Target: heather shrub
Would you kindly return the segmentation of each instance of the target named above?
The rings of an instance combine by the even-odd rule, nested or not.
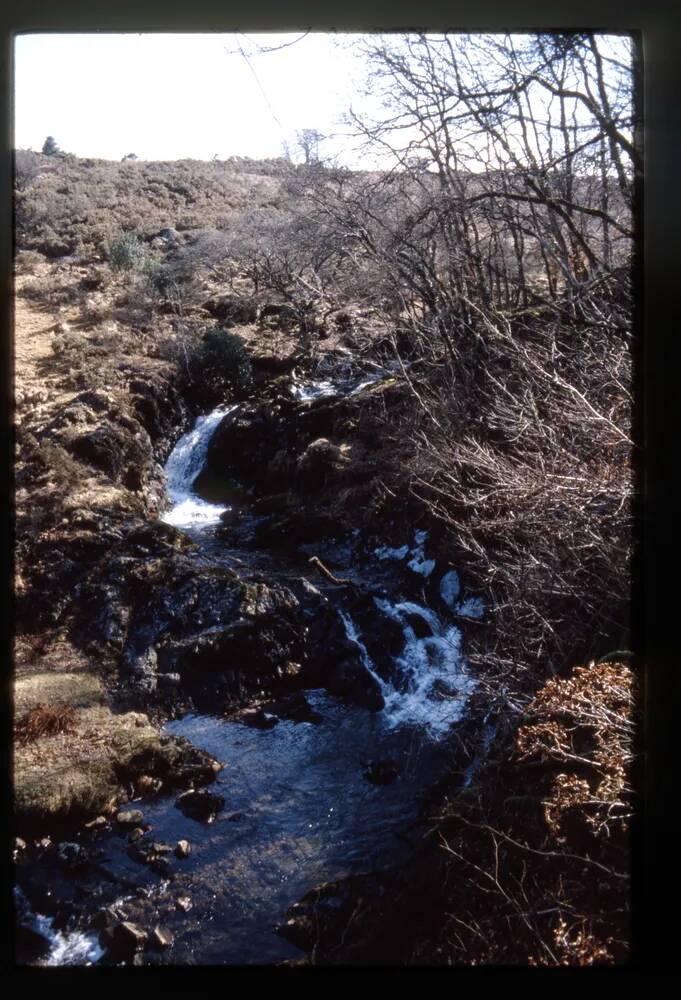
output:
[[[147,259],[147,250],[136,235],[131,232],[126,232],[110,243],[107,249],[107,257],[113,270],[118,271],[129,271],[143,268]]]
[[[221,329],[207,331],[200,341],[188,363],[188,371],[193,394],[200,397],[221,398],[228,396],[243,396],[252,386],[252,367],[246,346],[242,338],[235,334]]]

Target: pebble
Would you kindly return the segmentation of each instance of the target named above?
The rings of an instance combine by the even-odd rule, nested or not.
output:
[[[171,845],[158,842],[154,842],[152,845],[152,852],[157,855],[166,855],[172,853],[173,849]]]
[[[191,852],[191,847],[187,839],[178,841],[175,849],[175,853],[178,858],[184,858],[188,857]]]
[[[192,902],[189,896],[184,896],[180,897],[176,900],[176,907],[184,912],[189,912],[192,908]]]
[[[101,828],[107,825],[107,818],[101,815],[91,821],[85,824],[86,829],[96,829]]]
[[[127,826],[138,827],[142,822],[144,817],[141,810],[128,810],[124,811],[121,811],[116,814],[116,821],[123,826]]]

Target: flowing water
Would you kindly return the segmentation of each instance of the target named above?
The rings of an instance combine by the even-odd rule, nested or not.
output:
[[[386,618],[401,637],[388,672],[369,655],[371,621],[362,616],[364,635],[348,609],[337,606],[349,640],[356,646],[366,669],[377,679],[386,705],[380,712],[341,703],[320,689],[305,693],[318,720],[298,722],[283,719],[265,731],[217,716],[189,715],[166,724],[166,732],[183,735],[227,765],[211,789],[225,798],[225,807],[210,825],[183,816],[169,796],[139,803],[155,841],[173,843],[186,838],[192,849],[189,858],[172,861],[172,880],[163,879],[127,856],[127,837],[111,835],[100,840],[99,881],[143,886],[136,901],[151,925],[158,920],[175,934],[174,948],[148,960],[184,964],[270,964],[302,954],[275,931],[287,907],[318,883],[394,865],[408,855],[423,824],[421,795],[446,769],[450,752],[443,737],[463,716],[474,685],[461,654],[461,635],[450,612],[466,613],[455,570],[438,571],[435,560],[427,557],[427,534],[416,531],[411,544],[366,550],[359,570],[369,583],[409,577],[423,585],[432,577],[438,610],[405,598],[396,587],[377,586],[373,605],[377,622]],[[199,546],[197,557],[214,559],[226,544],[215,539],[213,528],[226,508],[195,495],[191,487],[202,467],[212,433],[234,408],[219,408],[197,420],[195,428],[179,440],[167,462],[168,492],[173,505],[163,520],[188,530]],[[367,776],[370,763],[389,760],[398,774],[390,784],[374,784]],[[300,399],[340,391],[329,382],[300,390]],[[62,938],[54,943],[48,962],[65,962]],[[96,961],[98,956],[78,937],[85,961]],[[177,899],[191,900],[189,912],[177,907]],[[266,555],[273,572],[280,556]]]

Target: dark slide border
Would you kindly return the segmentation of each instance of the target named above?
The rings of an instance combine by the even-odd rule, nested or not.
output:
[[[0,378],[0,441],[7,488],[2,491],[2,601],[11,616],[12,524],[12,184],[12,43],[15,32],[78,31],[191,31],[452,29],[483,30],[593,29],[636,33],[642,42],[644,70],[639,95],[643,105],[645,165],[643,191],[639,206],[639,275],[636,397],[637,401],[638,480],[641,508],[634,608],[642,660],[644,723],[640,730],[641,792],[635,827],[634,942],[632,965],[622,970],[593,970],[593,974],[663,970],[675,961],[679,886],[676,842],[665,822],[676,770],[669,736],[679,689],[679,666],[672,657],[680,619],[673,582],[680,569],[671,548],[680,502],[670,483],[678,442],[672,405],[681,395],[677,387],[681,333],[681,37],[681,7],[676,0],[455,0],[445,3],[417,0],[326,0],[322,4],[290,0],[111,0],[107,5],[79,0],[4,0],[0,12],[0,71],[5,98],[0,107],[0,266],[0,351],[4,378]],[[62,986],[79,980],[96,985],[103,975],[142,974],[145,987],[171,991],[211,989],[214,972],[231,975],[246,970],[173,968],[166,970],[13,970],[16,975],[50,979]],[[4,628],[5,648],[0,727],[7,770],[1,782],[6,817],[11,807],[11,629]],[[0,854],[7,928],[12,920],[10,845],[5,838]],[[461,970],[420,969],[415,972],[438,975],[492,973],[495,969]],[[11,935],[3,934],[4,960],[11,967]],[[539,976],[561,971],[518,970],[513,972]]]

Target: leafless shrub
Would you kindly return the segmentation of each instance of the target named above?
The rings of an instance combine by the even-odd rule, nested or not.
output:
[[[413,397],[412,456],[405,464],[410,489],[449,530],[453,555],[490,600],[488,638],[480,644],[480,662],[515,684],[533,684],[544,670],[559,671],[579,658],[627,643],[632,520],[631,423],[631,202],[640,159],[632,114],[630,69],[623,60],[604,70],[605,51],[598,37],[588,33],[568,36],[373,36],[364,43],[375,85],[392,112],[375,121],[352,119],[368,143],[392,154],[395,169],[351,186],[343,178],[310,195],[341,233],[351,234],[358,271],[366,259],[384,273],[384,286],[393,290],[386,318],[398,319],[411,346],[392,338],[396,357],[419,357],[421,365],[402,371]],[[413,166],[416,153],[429,167]]]
[[[14,182],[16,190],[20,192],[25,190],[30,187],[40,174],[41,170],[41,157],[36,153],[30,150],[17,149],[14,154]]]

